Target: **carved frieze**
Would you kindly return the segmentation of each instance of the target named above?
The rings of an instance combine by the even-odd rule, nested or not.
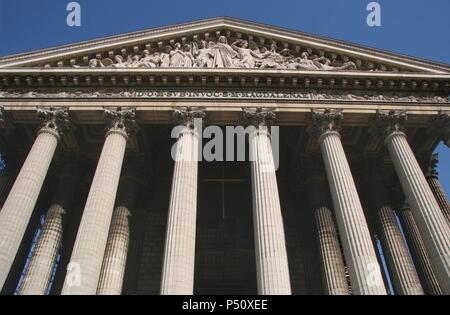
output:
[[[78,99],[101,98],[132,98],[165,99],[208,99],[231,100],[278,100],[282,101],[303,100],[327,100],[350,101],[399,102],[417,103],[420,102],[443,103],[449,103],[449,99],[444,97],[435,95],[431,93],[415,93],[388,91],[340,90],[296,90],[288,89],[280,90],[260,89],[256,90],[250,89],[226,89],[220,88],[214,89],[188,88],[190,89],[164,88],[158,88],[138,89],[130,88],[126,89],[102,88],[90,88],[84,89],[69,88],[65,89],[35,89],[31,90],[7,89],[0,92],[0,100],[3,98],[74,98]]]
[[[120,54],[104,58],[97,56],[86,61],[77,61],[73,58],[69,65],[76,68],[84,67],[97,68],[249,68],[303,70],[326,70],[330,71],[355,70],[365,70],[352,61],[340,61],[304,51],[294,51],[288,48],[278,48],[276,41],[272,41],[270,48],[253,40],[233,39],[221,35],[216,39],[187,41],[182,44],[178,42],[152,49],[146,49],[141,52],[121,55]],[[52,67],[49,63],[46,67]]]

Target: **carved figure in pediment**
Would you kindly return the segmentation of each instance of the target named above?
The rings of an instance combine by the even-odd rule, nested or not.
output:
[[[107,67],[112,65],[113,63],[113,62],[110,58],[106,58],[99,60],[101,59],[92,58],[94,59],[89,60],[88,67],[94,68],[99,67]]]
[[[254,40],[249,40],[248,42],[249,46],[249,50],[250,49],[255,53],[259,55],[261,53],[259,48],[257,44]]]
[[[286,69],[285,61],[286,59],[284,56],[277,52],[277,47],[276,43],[272,43],[270,51],[263,47],[261,53],[262,54],[260,58],[262,59],[260,66],[260,68]]]
[[[161,62],[160,67],[169,67],[170,65],[170,52],[172,49],[172,47],[170,46],[165,46],[164,51],[160,53]]]
[[[91,59],[90,58],[88,66],[91,68],[100,67],[104,67],[100,60],[99,60],[95,58]]]
[[[132,55],[131,58],[129,58],[127,62],[129,67],[131,67],[135,68],[139,67],[140,63],[140,56],[138,55]]]
[[[226,36],[219,36],[217,43],[213,47],[214,54],[213,63],[213,68],[229,68],[233,67],[234,63],[233,59],[237,57],[237,52],[234,51],[232,47],[228,44]]]
[[[122,60],[124,60],[122,56],[121,55],[117,55],[113,58],[115,59],[115,64],[114,62],[111,66],[115,68],[120,68],[127,67],[127,63]]]
[[[169,66],[172,67],[183,67],[185,62],[185,54],[181,49],[181,45],[178,41],[177,43],[175,43],[174,47],[170,52],[170,62]]]
[[[158,67],[161,63],[160,53],[158,52],[156,52],[152,54],[150,54],[148,50],[144,50],[143,52],[143,56],[140,60],[138,67],[150,68],[154,68]]]
[[[200,48],[198,48],[198,45],[195,41],[193,44],[193,54],[195,58],[195,63],[197,67],[202,68],[208,68],[212,67],[214,55],[214,49],[213,51],[214,42],[210,41],[208,44],[205,40],[201,40],[200,43]]]
[[[235,62],[235,65],[239,67],[246,68],[254,68],[256,64],[255,58],[261,59],[261,55],[255,52],[251,49],[249,47],[249,43],[245,40],[238,40],[231,44],[231,46],[238,54],[238,61]]]
[[[354,62],[350,61],[346,62],[341,66],[332,66],[331,63],[330,59],[327,58],[323,56],[314,59],[313,62],[317,67],[318,69],[325,70],[354,70],[356,69],[356,65]]]
[[[292,59],[291,60],[287,65],[288,70],[289,69],[304,70],[317,70],[319,69],[315,62],[314,61],[309,59],[309,55],[307,52],[303,52],[300,57]]]
[[[195,62],[195,59],[191,51],[192,51],[192,46],[189,44],[185,44],[183,48],[184,58],[183,67],[193,67]]]

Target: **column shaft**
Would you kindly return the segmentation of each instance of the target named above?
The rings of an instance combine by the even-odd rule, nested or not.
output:
[[[66,295],[75,294],[95,294],[97,289],[104,254],[119,180],[127,139],[124,134],[117,132],[112,132],[107,135],[98,163],[83,213],[76,240],[69,265],[62,293]]]
[[[196,227],[197,203],[198,151],[198,140],[196,131],[187,125],[182,131],[176,145],[175,159],[166,233],[164,257],[161,284],[161,294],[166,295],[178,294],[189,295],[193,294]]]
[[[378,209],[378,215],[379,233],[385,256],[387,261],[388,267],[392,277],[394,289],[397,295],[423,295],[424,293],[411,257],[405,244],[399,227],[396,220],[395,214],[392,208],[388,206],[385,206]]]
[[[391,277],[394,289],[396,295],[422,295],[424,293],[412,260],[404,240],[393,209],[390,205],[390,200],[385,190],[383,180],[381,176],[382,172],[381,167],[377,166],[377,161],[373,160],[369,160],[367,169],[362,180],[365,184],[364,188],[366,199],[370,207],[370,216],[372,219],[374,231],[378,236],[381,241],[384,254]]]
[[[320,142],[321,150],[328,179],[337,222],[351,281],[354,294],[386,294],[379,265],[376,256],[367,224],[350,169],[341,142],[339,134],[334,131],[323,133]]]
[[[66,168],[58,181],[55,194],[53,198],[52,204],[47,212],[42,230],[27,269],[22,286],[18,294],[37,295],[41,295],[45,294],[51,278],[57,255],[61,245],[63,233],[63,222],[65,214],[73,196],[76,180],[73,174],[74,169],[72,169],[71,164],[67,164]]]
[[[130,211],[136,195],[137,185],[135,175],[131,176],[125,174],[121,180],[119,187],[119,192],[110,227],[107,244],[103,261],[98,288],[97,289],[97,294],[102,295],[120,295],[122,292],[123,283],[125,272],[130,236],[130,230],[129,221]]]
[[[58,205],[51,206],[46,215],[45,220],[39,240],[37,241],[36,248],[30,260],[28,268],[21,288],[19,292],[20,295],[45,295],[51,277],[54,265],[62,239],[63,227],[62,229],[63,221],[64,209]]]
[[[437,202],[413,153],[406,139],[406,135],[400,131],[394,131],[387,136],[385,142],[394,165],[407,200],[413,212],[416,222],[430,258],[432,265],[441,288],[445,294],[450,294],[450,227],[441,211]]]
[[[250,150],[252,158],[251,164],[252,182],[253,206],[253,213],[255,240],[255,247],[257,274],[258,293],[264,295],[272,294],[281,295],[291,295],[291,289],[283,222],[276,177],[272,149],[269,136],[268,131],[266,126],[259,126],[250,136]]]
[[[6,279],[17,252],[31,216],[56,148],[58,141],[58,136],[51,132],[40,132],[37,137],[27,157],[0,212],[0,287],[2,287]]]
[[[441,185],[437,176],[427,176],[427,181],[430,187],[432,192],[436,199],[445,217],[447,222],[450,224],[450,203]]]
[[[128,218],[130,214],[129,210],[125,207],[121,207],[119,206],[114,209],[111,225],[101,271],[100,278],[97,290],[97,295],[120,295],[122,291],[123,282],[127,258],[130,233]]]
[[[345,270],[344,261],[339,242],[339,239],[334,220],[330,204],[329,195],[326,179],[321,176],[319,177],[310,177],[306,184],[310,203],[313,208],[317,230],[317,237],[319,248],[323,284],[326,294],[331,295],[349,295],[349,290]]]
[[[424,290],[426,294],[437,295],[441,295],[442,291],[440,287],[435,274],[433,270],[432,265],[413,215],[408,205],[399,211],[399,215],[404,233],[419,276]]]

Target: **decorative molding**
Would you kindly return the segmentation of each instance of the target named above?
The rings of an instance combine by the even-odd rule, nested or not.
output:
[[[141,99],[207,99],[230,100],[240,100],[244,99],[255,100],[280,100],[284,101],[307,100],[331,100],[354,101],[395,102],[405,102],[409,103],[414,102],[450,103],[449,99],[440,96],[425,94],[412,95],[411,93],[403,92],[387,92],[356,90],[291,90],[287,89],[283,90],[257,89],[258,90],[246,89],[224,89],[220,87],[216,89],[208,88],[187,88],[183,89],[171,88],[152,88],[142,89],[124,88],[120,89],[110,88],[97,88],[79,89],[75,88],[61,89],[40,89],[23,91],[19,90],[8,90],[0,91],[0,99],[5,98],[29,99],[54,98],[72,98],[79,99],[124,98],[128,99],[132,98]]]
[[[69,112],[68,108],[41,108],[37,107],[37,114],[41,121],[39,128],[38,134],[44,132],[51,133],[59,139],[63,133],[72,127],[72,125],[70,121]]]
[[[308,131],[314,136],[319,137],[326,133],[331,132],[335,132],[339,133],[341,129],[341,122],[343,118],[342,110],[336,109],[316,109],[312,111],[312,124]]]
[[[122,109],[120,106],[115,109],[104,108],[104,113],[105,117],[107,120],[107,125],[106,129],[107,131],[106,135],[113,133],[118,133],[122,135],[126,138],[132,133],[138,132],[138,126],[135,119],[135,108],[128,108]]]

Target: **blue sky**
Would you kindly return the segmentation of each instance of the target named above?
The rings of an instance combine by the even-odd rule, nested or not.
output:
[[[450,0],[438,0],[417,1],[409,0],[378,0],[381,6],[381,27],[368,27],[366,23],[366,7],[370,0],[297,0],[291,1],[279,0],[275,1],[231,0],[223,1],[205,0],[170,0],[166,1],[138,0],[117,1],[113,0],[79,0],[81,7],[81,27],[68,27],[66,21],[68,0],[0,0],[0,56],[127,32],[187,21],[218,16],[230,16],[279,26],[325,36],[450,64],[450,20],[448,16],[450,9]],[[441,144],[436,151],[440,154],[439,173],[447,194],[450,195],[450,150]]]

